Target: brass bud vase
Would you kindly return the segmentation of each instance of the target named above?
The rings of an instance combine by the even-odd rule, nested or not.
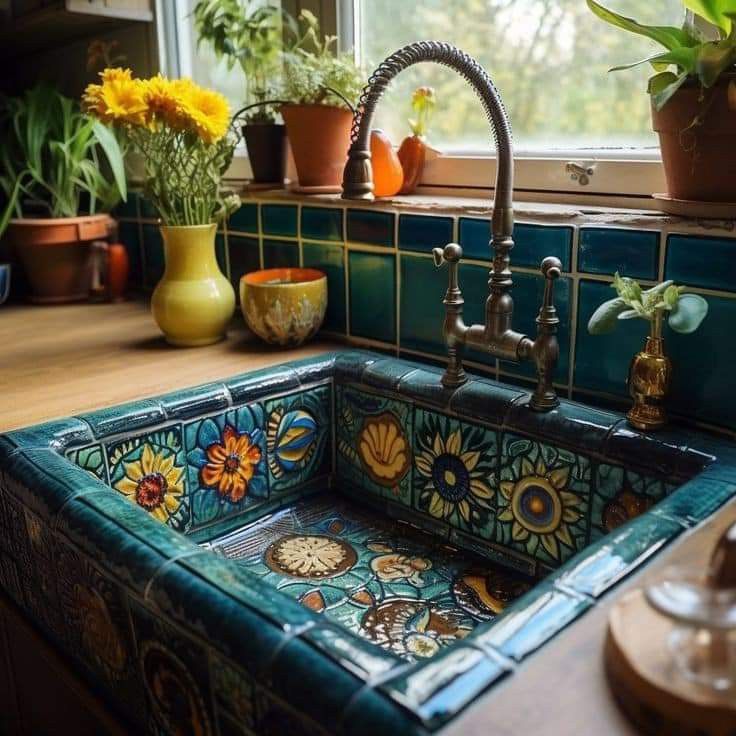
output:
[[[664,352],[664,340],[662,336],[663,315],[658,310],[651,322],[650,334],[646,340],[644,350],[635,355],[630,366],[628,383],[630,394],[634,402],[633,406],[627,415],[630,424],[639,430],[653,430],[663,427],[667,420],[664,404],[670,385],[672,370],[671,362]]]

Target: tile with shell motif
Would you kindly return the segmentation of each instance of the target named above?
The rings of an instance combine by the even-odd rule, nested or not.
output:
[[[266,437],[270,495],[304,483],[328,472],[329,446],[332,425],[331,418],[332,398],[330,386],[321,386],[268,401],[265,405]]]
[[[57,546],[56,569],[60,611],[65,622],[66,648],[73,653],[95,680],[104,682],[124,702],[130,714],[138,714],[141,719],[145,710],[145,703],[139,675],[126,594],[120,586],[96,570],[88,559],[60,540]]]
[[[348,386],[337,386],[336,391],[336,469],[339,477],[368,492],[402,502],[410,507],[412,501],[411,472],[412,458],[411,445],[413,416],[411,404],[386,398]]]
[[[411,527],[324,494],[297,503],[213,543],[217,551],[240,562],[248,570],[278,590],[369,641],[410,661],[433,656],[441,649],[466,636],[479,622],[491,620],[512,600],[528,590],[532,581],[524,575],[511,573],[471,554],[454,548]]]
[[[268,486],[264,413],[261,404],[252,404],[184,425],[184,435],[187,454],[187,467],[193,528],[235,516],[265,500],[268,496]]]
[[[601,464],[597,466],[596,485],[591,502],[591,527],[590,536],[592,542],[623,524],[647,511],[678,486],[658,478],[644,475],[617,465]]]
[[[152,432],[106,444],[107,462],[111,487],[159,521],[179,531],[183,531],[188,528],[190,521],[189,501],[186,494],[186,460],[180,425],[174,425]]]
[[[413,476],[415,508],[433,518],[447,523],[454,527],[489,540],[493,534],[496,508],[494,488],[497,470],[498,436],[496,431],[433,412],[416,408],[414,420],[414,461]]]
[[[69,450],[66,454],[67,459],[88,472],[101,481],[108,484],[109,482],[103,449],[101,444],[96,444],[85,447]]]
[[[591,467],[589,459],[567,450],[509,433],[503,433],[498,492],[498,515],[494,541],[535,558],[550,567],[555,567],[587,545],[588,529],[588,511],[591,489]]]
[[[216,732],[212,712],[209,673],[206,651],[197,643],[158,617],[136,600],[131,600],[130,606],[138,657],[138,666],[149,708],[149,732],[164,734],[196,734],[200,736],[214,736]]]

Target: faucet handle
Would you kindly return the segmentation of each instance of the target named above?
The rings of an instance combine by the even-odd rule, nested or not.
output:
[[[463,255],[463,251],[461,246],[455,243],[449,243],[443,248],[436,247],[432,250],[435,266],[439,268],[445,263],[447,263],[451,266],[458,263],[461,259]]]

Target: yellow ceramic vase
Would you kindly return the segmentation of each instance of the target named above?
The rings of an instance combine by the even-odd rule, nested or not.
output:
[[[161,226],[165,258],[165,271],[152,296],[152,310],[154,318],[169,343],[179,346],[200,346],[217,342],[225,337],[227,324],[235,309],[235,294],[232,286],[220,270],[215,253],[216,224],[196,226]]]

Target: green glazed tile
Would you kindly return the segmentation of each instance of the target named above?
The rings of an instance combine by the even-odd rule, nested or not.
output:
[[[139,197],[139,210],[141,218],[155,219],[159,219],[159,214],[155,207],[150,199],[142,195]]]
[[[228,262],[226,240],[223,232],[217,232],[215,240],[215,253],[218,265],[222,274],[228,279],[230,276]]]
[[[665,278],[675,280],[678,284],[730,291],[736,291],[736,263],[734,256],[736,245],[736,239],[678,235],[669,235],[667,242],[667,248],[665,270]]]
[[[394,342],[396,338],[396,279],[394,255],[351,251],[348,256],[350,303],[350,331],[352,335],[388,342]]]
[[[301,236],[308,239],[334,241],[343,241],[343,210],[338,208],[312,207],[303,206],[301,210]]]
[[[125,218],[138,219],[139,215],[138,209],[138,205],[140,197],[139,193],[133,190],[128,190],[126,200],[119,203],[116,207],[113,213],[115,218]]]
[[[324,323],[324,329],[345,334],[347,317],[346,312],[346,300],[344,250],[342,245],[304,242],[302,246],[304,267],[315,268],[327,274],[328,292],[328,299],[327,310]]]
[[[242,204],[231,216],[228,221],[228,231],[246,232],[256,234],[258,233],[258,205],[253,204]]]
[[[659,254],[659,232],[621,229],[597,228],[580,228],[579,242],[578,269],[583,272],[612,275],[617,271],[623,276],[653,280],[657,278]]]
[[[453,240],[453,218],[422,215],[403,214],[399,215],[399,249],[426,253],[431,253],[432,247],[442,247]]]
[[[673,492],[657,505],[654,513],[661,513],[691,526],[697,524],[715,511],[736,494],[736,484],[703,477],[696,477]]]
[[[122,221],[118,223],[119,233],[119,239],[125,246],[129,261],[128,290],[143,287],[143,265],[140,238],[140,227],[138,222],[130,222]]]
[[[260,258],[259,243],[257,238],[243,237],[228,233],[228,244],[230,271],[230,279],[236,294],[236,300],[240,299],[239,291],[240,279],[246,274],[260,269]]]
[[[289,205],[261,204],[261,218],[262,232],[266,235],[286,236],[297,237],[297,206]]]
[[[395,214],[387,212],[364,209],[347,209],[346,229],[348,242],[364,243],[389,247],[394,247],[394,230]]]
[[[263,254],[264,268],[268,269],[275,268],[299,267],[299,248],[297,242],[266,239],[263,240]]]
[[[442,300],[447,287],[447,273],[445,269],[437,269],[431,259],[402,255],[400,257],[401,286],[400,301],[400,339],[402,347],[442,355],[446,352],[442,331],[445,309]]]
[[[158,225],[146,224],[142,225],[143,241],[144,282],[146,287],[151,288],[155,287],[163,275],[165,266],[163,243]]]

